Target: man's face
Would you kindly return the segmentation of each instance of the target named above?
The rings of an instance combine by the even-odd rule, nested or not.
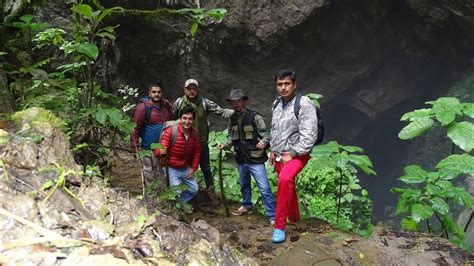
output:
[[[194,116],[193,113],[184,113],[180,118],[180,122],[182,125],[184,129],[190,129],[193,125],[194,120]]]
[[[285,77],[281,79],[277,79],[276,86],[277,91],[280,96],[284,98],[286,98],[291,97],[294,93],[296,89],[296,82],[293,82],[290,77]]]
[[[189,99],[193,99],[197,97],[198,95],[198,86],[197,86],[194,84],[189,84],[185,89],[185,94]]]
[[[161,99],[163,92],[162,93],[162,88],[158,86],[153,86],[155,87],[150,87],[149,91],[149,95],[151,99],[153,102],[157,102]]]
[[[235,100],[231,100],[231,104],[234,111],[238,112],[242,112],[244,110],[245,106],[245,101],[241,98],[242,99]]]

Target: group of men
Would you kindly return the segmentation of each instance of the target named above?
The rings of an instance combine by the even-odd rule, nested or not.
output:
[[[199,83],[193,79],[186,80],[184,88],[184,96],[177,99],[172,105],[166,100],[162,98],[163,86],[158,83],[149,85],[149,96],[143,99],[136,107],[134,118],[137,125],[131,136],[132,149],[150,149],[150,144],[159,141],[162,147],[154,150],[154,156],[144,159],[144,174],[153,176],[157,168],[160,157],[167,156],[170,187],[184,184],[188,187],[182,193],[179,199],[183,204],[189,201],[198,193],[198,185],[194,177],[199,165],[203,173],[208,194],[214,195],[214,179],[210,169],[208,139],[209,131],[208,114],[213,113],[228,120],[228,141],[218,145],[219,150],[233,146],[240,176],[242,198],[240,207],[232,213],[236,215],[252,214],[251,189],[251,175],[254,178],[262,197],[267,217],[274,228],[272,241],[276,243],[284,242],[286,237],[286,222],[297,222],[300,218],[295,183],[296,176],[304,167],[310,158],[310,153],[317,139],[318,124],[316,108],[308,97],[302,95],[298,100],[299,108],[295,108],[296,92],[296,74],[292,69],[279,70],[275,77],[276,87],[279,97],[273,105],[271,126],[269,130],[261,115],[247,107],[248,96],[240,89],[233,89],[226,100],[230,102],[232,109],[222,108],[214,102],[199,95]],[[278,174],[278,181],[276,197],[276,203],[268,181],[265,164],[268,159]],[[162,132],[165,122],[171,119],[178,119],[176,125],[167,127]],[[272,151],[269,159],[266,151],[270,146]],[[217,204],[211,195],[211,204]],[[139,147],[139,138],[143,139]]]

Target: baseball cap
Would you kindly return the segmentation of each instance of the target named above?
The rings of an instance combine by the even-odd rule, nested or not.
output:
[[[199,86],[198,81],[194,79],[189,79],[187,80],[186,81],[184,86],[185,88],[187,87],[191,84],[196,84],[194,85]]]

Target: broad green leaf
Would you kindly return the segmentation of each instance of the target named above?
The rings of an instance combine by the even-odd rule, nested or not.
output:
[[[464,232],[460,226],[450,218],[449,217],[448,215],[442,215],[441,218],[441,222],[444,228],[450,233],[462,239],[464,239]]]
[[[422,195],[420,190],[418,189],[408,189],[396,188],[392,188],[391,190],[392,192],[401,194],[399,198],[399,200],[397,204],[397,214],[408,212],[413,204],[417,203],[419,199]]]
[[[115,35],[108,32],[100,32],[94,35],[104,38],[106,38],[111,40],[115,40],[116,36],[115,38]]]
[[[213,18],[218,20],[222,20],[225,16],[227,14],[227,10],[224,8],[218,8],[216,9],[212,9],[207,11],[207,15]]]
[[[474,103],[464,103],[463,106],[463,111],[464,115],[465,115],[471,118],[474,118]]]
[[[160,148],[160,149],[165,147],[161,144],[159,143],[152,143],[150,146],[150,147],[152,150]]]
[[[454,187],[453,190],[454,190],[451,196],[452,196],[453,200],[458,204],[464,206],[468,208],[471,208],[472,204],[472,196],[467,192],[466,192],[464,188],[460,187]]]
[[[421,183],[425,182],[428,176],[428,172],[421,168],[420,166],[416,165],[410,165],[404,168],[405,174],[406,175],[401,176],[399,179],[405,183],[410,184],[414,184]]]
[[[444,215],[448,214],[449,210],[449,205],[441,198],[437,197],[430,200],[432,209],[437,212]]]
[[[194,22],[191,27],[191,36],[194,38],[198,28],[198,23],[196,22]]]
[[[426,195],[429,196],[435,196],[433,195],[441,196],[442,191],[443,192],[440,187],[432,184],[427,184],[426,187]]]
[[[350,203],[351,201],[352,203],[352,201],[354,197],[355,196],[351,193],[349,193],[345,195],[344,198],[346,201]]]
[[[103,125],[105,125],[107,118],[107,112],[104,110],[100,110],[95,113],[95,117],[96,121]]]
[[[80,43],[82,44],[78,44],[76,48],[77,52],[81,53],[81,54],[85,55],[90,58],[96,60],[98,56],[99,52],[99,50],[96,45],[89,43]]]
[[[421,119],[416,119],[403,128],[398,135],[400,139],[405,140],[411,139],[419,136],[423,134],[432,128],[434,124],[433,120],[429,118],[419,118]]]
[[[459,154],[455,154],[449,156],[441,161],[436,165],[436,169],[439,169],[441,176],[446,176],[451,175],[455,177],[462,173],[467,174],[474,175],[474,157],[468,154],[464,154],[460,155]]]
[[[323,95],[314,93],[309,93],[304,96],[307,96],[312,101],[317,108],[321,108],[320,107],[319,99],[323,97]]]
[[[351,183],[350,188],[354,190],[358,190],[362,188],[358,183]]]
[[[402,116],[400,120],[403,121],[413,121],[417,119],[425,118],[429,118],[432,116],[430,115],[431,109],[419,109],[411,112],[406,113]]]
[[[339,151],[339,146],[336,141],[331,141],[327,143],[322,145],[318,145],[314,147],[313,146],[313,150],[312,155],[317,156],[328,156],[334,153],[338,153]]]
[[[456,145],[463,150],[468,153],[474,148],[474,124],[470,122],[465,121],[460,123],[453,123],[448,126],[448,136],[453,142]]]
[[[151,157],[152,155],[152,154],[151,150],[139,150],[137,153],[138,157],[137,155],[138,158]]]
[[[339,147],[346,151],[350,153],[358,152],[362,152],[364,151],[363,148],[362,148],[355,146],[344,146],[342,145]]]
[[[78,4],[80,5],[76,5],[71,8],[72,11],[81,15],[82,15],[89,20],[92,20],[93,16],[92,8],[89,5],[85,4]]]
[[[418,223],[413,220],[414,219],[408,218],[407,217],[402,219],[401,224],[400,224],[402,229],[414,231],[418,231]]]
[[[20,28],[20,29],[24,29],[28,28],[28,24],[27,24],[23,22],[14,22],[10,25],[13,27]]]
[[[0,56],[6,55],[9,53],[1,51],[0,52]]]
[[[20,20],[21,20],[26,23],[29,24],[30,24],[30,23],[34,17],[33,15],[29,14],[26,15],[22,16],[21,15]]]
[[[32,30],[36,32],[39,32],[41,29],[41,24],[35,23],[34,23],[30,24],[31,31]]]
[[[411,216],[415,222],[419,223],[421,220],[425,220],[429,218],[433,215],[433,209],[429,206],[422,204],[414,204],[411,208]]]
[[[345,152],[337,154],[334,157],[336,164],[339,168],[345,168],[349,160],[349,157],[347,153]]]
[[[112,108],[110,108],[106,110],[111,125],[118,128],[121,126],[122,122],[122,113],[118,109]]]
[[[438,121],[444,126],[448,125],[454,121],[457,115],[461,115],[462,106],[457,98],[451,97],[442,97],[434,101],[430,101],[426,103],[433,105],[432,111]]]
[[[362,170],[367,174],[374,175],[376,175],[376,173],[372,168],[372,163],[367,155],[355,155],[351,154],[350,156],[349,154],[349,161]]]

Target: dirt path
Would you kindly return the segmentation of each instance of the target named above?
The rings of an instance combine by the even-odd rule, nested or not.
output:
[[[226,217],[224,206],[213,208],[202,206],[195,206],[195,212],[187,217],[190,219],[203,219],[219,230],[222,244],[226,243],[235,247],[245,255],[252,258],[259,264],[274,264],[278,261],[277,257],[284,253],[288,253],[288,250],[293,248],[295,243],[299,242],[302,237],[309,234],[318,234],[330,228],[327,225],[315,219],[302,221],[297,224],[291,224],[287,226],[287,240],[281,244],[276,244],[272,243],[271,238],[273,232],[273,228],[270,224],[265,216],[256,212],[250,215],[238,216],[230,215],[230,217]],[[231,211],[239,207],[239,203],[234,203],[229,206]]]

